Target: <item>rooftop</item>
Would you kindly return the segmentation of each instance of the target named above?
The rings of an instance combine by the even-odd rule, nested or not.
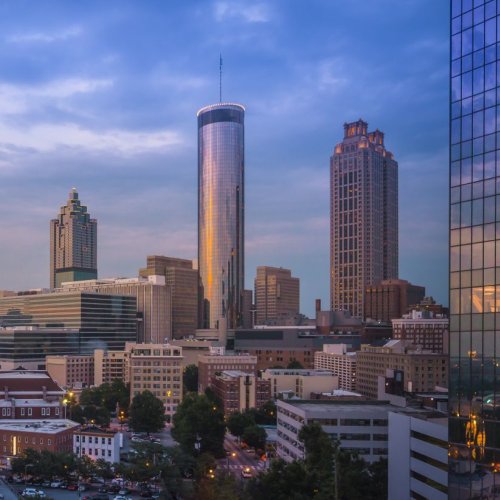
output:
[[[70,420],[57,419],[51,420],[36,421],[32,420],[17,420],[0,420],[0,431],[29,432],[34,432],[46,434],[56,434],[65,430],[78,428],[79,424]]]

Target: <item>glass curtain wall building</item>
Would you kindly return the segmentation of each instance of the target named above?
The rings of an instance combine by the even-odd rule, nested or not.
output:
[[[198,254],[200,280],[201,328],[235,328],[242,323],[242,300],[244,283],[244,107],[238,104],[221,103],[202,108],[198,113]]]
[[[73,344],[75,350],[70,354],[92,354],[95,349],[123,350],[127,341],[136,343],[137,337],[136,297],[80,292],[32,294],[0,298],[0,327],[35,325],[48,328],[53,327],[71,328],[79,330],[78,344]],[[39,337],[39,346],[41,346],[43,338]],[[36,339],[36,332],[32,335]]]
[[[496,44],[500,37],[500,1],[451,0],[451,13],[450,202],[450,402],[449,497],[455,499],[478,498],[500,498],[500,436],[500,386],[497,378],[500,374],[500,107],[500,49]]]

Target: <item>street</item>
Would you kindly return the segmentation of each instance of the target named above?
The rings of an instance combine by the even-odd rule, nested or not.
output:
[[[265,463],[256,457],[254,451],[249,452],[240,448],[240,446],[236,438],[227,433],[225,437],[224,447],[230,454],[225,458],[218,460],[219,468],[228,470],[239,477],[241,477],[241,471],[249,468],[252,475],[254,476],[260,471],[264,470],[265,466]]]

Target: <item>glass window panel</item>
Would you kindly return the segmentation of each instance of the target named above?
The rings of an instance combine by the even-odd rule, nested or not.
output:
[[[462,117],[461,122],[461,138],[463,141],[472,139],[472,119],[471,115],[467,115]],[[499,110],[499,115],[500,115],[500,111]],[[500,116],[499,117],[498,119],[500,119]]]
[[[491,134],[495,132],[496,130],[496,116],[495,109],[493,106],[492,108],[488,108],[484,113],[484,133],[487,134]]]
[[[495,135],[494,133],[486,136],[485,137],[485,152],[494,151],[496,146],[495,143]]]
[[[467,98],[472,96],[472,72],[468,71],[470,72],[464,73],[462,75],[462,98]],[[466,103],[463,103],[465,107],[471,106],[471,101],[467,101]],[[497,71],[497,80],[499,77]],[[497,81],[497,85],[499,84],[498,79]],[[498,65],[500,63],[497,63],[497,67]]]
[[[484,47],[484,23],[478,23],[480,24],[476,24],[473,28],[474,32],[474,42],[473,44],[474,50],[478,50]],[[469,42],[467,39],[465,42],[465,47],[468,48],[468,44]]]
[[[460,140],[460,119],[457,119],[452,121],[451,128],[451,139],[453,143],[458,143]]]
[[[473,73],[473,93],[476,94],[484,91],[484,67],[480,67],[476,69],[475,69]]]
[[[452,59],[456,59],[460,57],[461,55],[461,34],[459,33],[452,37]]]
[[[457,77],[452,78],[452,101],[458,101],[461,97],[461,77],[459,76],[455,76]]]
[[[455,289],[450,291],[450,311],[458,312],[459,310],[460,290],[455,290]]]
[[[476,155],[482,154],[484,152],[483,145],[483,137],[481,137],[473,140],[473,154]]]
[[[472,282],[471,277],[471,271],[463,271],[460,273],[461,277],[461,281],[460,285],[463,289],[464,288],[470,287]]]
[[[461,0],[452,0],[452,16],[454,17],[460,15],[462,6],[461,4]]]
[[[472,55],[468,55],[464,57],[463,57],[461,61],[462,61],[462,73],[465,73],[472,70]]]
[[[484,240],[494,240],[495,238],[495,224],[486,224],[484,227]]]
[[[487,46],[496,43],[496,21],[495,19],[491,19],[485,22],[485,45]]]
[[[473,185],[473,199],[476,199],[483,196],[483,182],[481,181],[479,182],[475,182]],[[482,166],[482,157],[478,157],[474,159],[477,160],[478,158],[478,163]],[[479,170],[479,167],[475,167],[476,170]]]
[[[470,141],[466,141],[461,144],[462,158],[466,158],[472,156],[472,142]]]
[[[461,314],[466,314],[471,312],[471,289],[469,288],[465,288],[460,290],[460,310]]]
[[[471,158],[468,158],[461,161],[461,183],[463,184],[467,184],[471,182],[472,180],[472,162]]]
[[[495,283],[495,269],[494,267],[492,268],[488,268],[484,270],[484,276],[483,283],[486,285],[494,285]],[[494,254],[494,248],[493,250],[493,256]]]
[[[481,198],[473,201],[472,223],[472,225],[478,225],[483,223],[483,199]]]
[[[473,111],[476,112],[484,109],[484,93],[480,93],[480,94],[473,96]]]
[[[496,103],[496,93],[495,89],[494,89],[487,91],[485,94],[485,107],[489,107],[495,105]]]
[[[484,222],[486,223],[495,221],[495,199],[494,195],[484,199]]]
[[[459,229],[455,229],[450,232],[450,240],[451,246],[455,246],[460,244],[460,231]]]
[[[480,111],[473,114],[473,137],[478,137],[484,135],[484,111]]]
[[[459,284],[460,278],[460,273],[458,272],[452,272],[450,275],[450,288],[459,288],[460,286],[460,282]]]
[[[468,183],[461,186],[461,201],[467,201],[471,199],[472,197],[472,184]]]
[[[462,331],[461,333],[460,331],[460,353],[462,357],[468,357],[471,350],[471,333],[466,331]]]
[[[483,267],[483,244],[481,243],[474,243],[472,246],[472,269],[478,269]]]
[[[496,245],[496,263],[495,261],[496,266],[500,266],[500,245]]]
[[[460,204],[456,204],[451,206],[450,213],[450,220],[451,228],[456,228],[460,226]]]
[[[495,16],[496,12],[495,5],[495,0],[488,2],[485,6],[485,18],[488,19],[494,16]],[[456,18],[459,19],[461,18]]]
[[[490,90],[494,88],[496,84],[496,65],[493,63],[489,64],[485,67],[485,90]]]
[[[490,196],[495,194],[495,179],[491,178],[489,179],[484,181],[484,196]]]
[[[494,267],[495,265],[495,245],[494,241],[491,241],[484,243],[484,267],[487,268]]]
[[[456,144],[451,147],[451,159],[452,161],[459,160],[460,158],[460,144]]]
[[[460,269],[463,270],[467,270],[471,269],[472,255],[472,250],[471,245],[462,245],[460,248]]]
[[[496,175],[495,170],[496,166],[495,161],[495,153],[493,152],[491,153],[487,153],[484,157],[485,162],[484,165],[484,178],[488,179],[493,177]]]
[[[459,247],[452,247],[450,250],[450,267],[451,271],[458,271],[460,268],[460,257],[459,259],[460,252]]]
[[[483,227],[481,226],[476,226],[472,228],[472,241],[473,243],[480,242],[483,240]]]
[[[461,31],[461,17],[459,16],[452,20],[452,34],[455,34]],[[460,38],[458,42],[459,50],[459,56],[460,54]]]
[[[450,198],[451,196],[451,203],[455,203],[460,201],[460,186],[456,186],[451,188],[451,193]]]
[[[452,119],[460,117],[461,113],[461,104],[460,102],[456,102],[452,104]]]
[[[466,244],[471,243],[472,239],[472,232],[470,227],[466,228],[463,228],[461,231],[461,242],[462,244]]]
[[[461,226],[463,227],[472,225],[471,224],[471,202],[463,202],[465,203],[461,203]]]
[[[471,53],[472,51],[472,28],[471,28],[464,30],[462,33],[462,55],[466,55]]]
[[[484,0],[479,1],[481,2],[476,2],[476,0],[474,3],[475,7],[478,3],[481,5],[480,6],[474,9],[473,15],[474,23],[479,23],[484,21],[484,7],[482,4]]]

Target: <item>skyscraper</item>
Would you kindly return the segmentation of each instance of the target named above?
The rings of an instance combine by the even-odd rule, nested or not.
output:
[[[202,328],[234,328],[241,324],[242,299],[244,284],[244,107],[238,104],[220,103],[202,108],[197,114],[198,120],[198,252],[202,323]]]
[[[86,206],[81,205],[76,188],[72,188],[66,205],[61,207],[58,218],[50,221],[50,287],[55,288],[60,286],[62,282],[84,280],[97,278],[97,219],[91,219]]]
[[[497,102],[500,97],[497,48],[500,32],[496,26],[500,19],[495,2],[452,0],[451,5],[451,49],[450,220],[450,356],[449,419],[450,455],[449,499],[500,498],[500,411],[500,313],[500,238],[499,170],[500,126]]]
[[[281,324],[285,320],[291,319],[299,315],[300,289],[300,279],[291,276],[291,270],[266,266],[258,266],[255,283],[256,324]]]
[[[330,167],[331,210],[330,219],[330,278],[331,310],[349,310],[353,316],[362,318],[364,313],[364,296],[366,287],[384,280],[397,278],[398,272],[398,165],[393,156],[384,146],[384,135],[381,131],[367,132],[368,124],[361,119],[355,122],[344,124],[344,140],[335,146]]]

